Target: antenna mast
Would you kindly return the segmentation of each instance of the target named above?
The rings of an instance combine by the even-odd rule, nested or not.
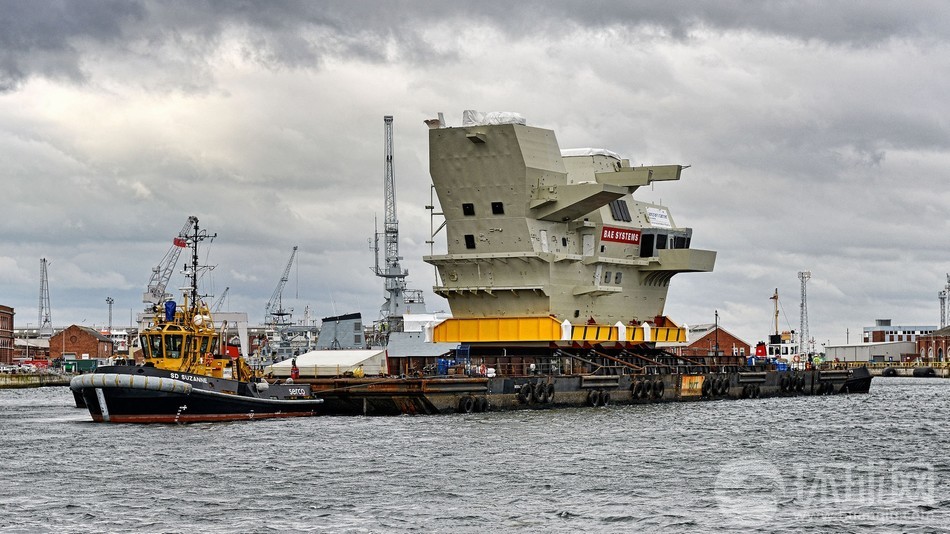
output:
[[[941,329],[947,326],[946,311],[946,303],[948,295],[950,295],[950,272],[947,275],[947,283],[943,290],[941,290],[938,294],[940,305],[940,327]]]
[[[799,344],[799,353],[803,355],[808,355],[808,349],[807,345],[809,337],[808,325],[807,296],[806,286],[807,282],[811,277],[810,271],[798,272],[798,276],[801,281],[801,312],[800,321]]]
[[[38,321],[39,327],[39,338],[44,339],[49,339],[53,332],[50,313],[50,304],[47,267],[48,263],[45,258],[41,258],[40,263],[40,282],[39,305],[39,317]]]
[[[108,330],[111,335],[113,328],[113,309],[114,299],[111,297],[106,297],[106,302],[108,306]]]

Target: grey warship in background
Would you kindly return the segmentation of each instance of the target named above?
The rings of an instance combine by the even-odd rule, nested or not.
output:
[[[519,115],[466,112],[462,127],[446,127],[442,118],[429,120],[430,174],[445,220],[446,253],[423,258],[439,271],[435,293],[447,298],[453,317],[426,327],[425,338],[445,351],[389,351],[386,378],[308,376],[305,366],[297,383],[310,383],[313,395],[324,399],[326,413],[357,414],[441,413],[550,407],[868,392],[872,378],[866,369],[807,369],[717,353],[702,357],[676,355],[669,347],[686,342],[687,329],[664,315],[669,285],[675,274],[713,271],[716,252],[692,248],[692,229],[678,226],[667,207],[636,199],[637,189],[655,182],[680,180],[684,165],[635,166],[607,149],[561,150],[552,130],[528,126]],[[392,349],[400,340],[393,331],[388,341]],[[277,376],[290,370],[273,368]]]

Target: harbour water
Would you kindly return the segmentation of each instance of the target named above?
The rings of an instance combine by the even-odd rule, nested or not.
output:
[[[875,378],[870,395],[807,397],[412,417],[325,417],[218,424],[134,426],[93,424],[85,410],[75,409],[68,387],[0,391],[0,531],[5,532],[525,532],[689,532],[719,530],[774,532],[935,532],[950,528],[950,379]]]

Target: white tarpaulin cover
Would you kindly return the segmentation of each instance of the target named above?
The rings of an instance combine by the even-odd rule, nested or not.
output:
[[[564,157],[587,156],[592,156],[601,155],[611,157],[621,161],[622,159],[619,154],[604,148],[574,148],[570,149],[562,149],[560,154]]]
[[[384,373],[386,368],[386,350],[381,349],[377,350],[323,350],[307,352],[296,357],[296,363],[302,377],[327,377],[340,376],[347,372],[352,372],[361,366],[366,376],[372,376]],[[270,373],[275,377],[290,377],[292,361],[290,359],[265,367],[265,374]]]
[[[473,110],[463,110],[463,127],[486,125],[515,124],[525,125],[527,120],[519,114],[514,112],[480,112]]]

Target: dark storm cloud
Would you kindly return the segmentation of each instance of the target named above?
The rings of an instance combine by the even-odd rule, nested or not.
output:
[[[223,31],[246,31],[243,52],[247,57],[275,67],[317,67],[326,56],[353,57],[372,62],[384,62],[395,51],[403,60],[430,61],[455,57],[465,43],[433,45],[424,35],[432,28],[447,25],[463,29],[467,26],[489,25],[515,39],[545,37],[557,40],[572,29],[615,27],[630,29],[652,26],[673,37],[684,39],[697,27],[723,31],[750,31],[798,39],[868,47],[889,39],[943,37],[947,36],[946,11],[939,2],[888,3],[762,2],[703,2],[684,1],[654,2],[514,2],[490,1],[474,3],[420,2],[197,1],[143,2],[105,0],[38,2],[4,0],[0,6],[0,91],[12,91],[32,75],[84,81],[84,62],[93,60],[98,49],[108,47],[132,55],[160,54],[162,45],[189,42],[194,62],[200,62],[202,54],[214,49]],[[131,51],[128,42],[144,42],[147,48]]]

